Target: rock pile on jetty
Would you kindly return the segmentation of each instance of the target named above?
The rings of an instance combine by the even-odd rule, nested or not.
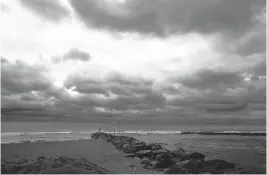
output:
[[[44,156],[40,156],[35,160],[28,160],[24,158],[12,160],[4,161],[4,163],[2,159],[1,172],[1,173],[6,174],[111,174],[111,172],[88,161],[82,158],[76,159],[63,156],[52,158],[45,158]]]
[[[237,174],[244,173],[243,169],[236,169],[234,163],[233,163],[218,159],[210,160],[205,160],[206,156],[198,152],[188,153],[181,148],[177,148],[173,146],[168,145],[156,144],[148,144],[142,141],[140,141],[132,137],[122,136],[118,136],[103,132],[97,132],[90,135],[94,139],[101,139],[111,143],[117,149],[122,151],[126,154],[125,157],[136,157],[140,159],[140,161],[144,168],[149,169],[155,169],[164,171],[165,174],[194,174],[201,173],[224,174],[222,173]]]

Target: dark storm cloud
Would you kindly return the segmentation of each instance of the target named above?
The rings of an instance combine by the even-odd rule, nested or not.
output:
[[[208,106],[207,104],[206,107],[202,107],[202,109],[204,109],[208,112],[216,112],[225,111],[229,112],[240,111],[248,108],[248,104],[247,103],[243,104],[237,104],[225,105],[215,106],[211,104]]]
[[[163,107],[164,105],[165,98],[162,93],[154,92],[152,88],[153,81],[151,81],[138,78],[129,77],[116,73],[110,73],[105,79],[101,81],[97,81],[92,79],[85,79],[77,77],[73,76],[65,82],[65,87],[76,87],[75,90],[80,93],[89,94],[83,98],[80,98],[79,101],[76,101],[75,104],[79,103],[79,105],[86,106],[90,105],[91,106],[100,107],[105,108],[111,110],[131,110],[144,109],[156,107]],[[104,99],[98,98],[94,95],[98,95],[100,94],[104,95]],[[116,95],[116,98],[112,98],[111,95]]]
[[[251,27],[246,34],[238,39],[235,45],[237,45],[234,47],[236,47],[234,51],[240,55],[242,56],[246,56],[254,54],[260,53],[264,55],[265,58],[266,54],[266,8],[265,6],[260,9],[258,9],[258,11],[257,15],[254,16],[254,20],[252,25]],[[232,44],[232,43],[236,41],[229,41],[227,42]]]
[[[249,102],[256,103],[262,103],[266,104],[266,80],[262,80],[264,84],[260,87],[257,88],[249,89],[250,91],[248,93],[247,97]]]
[[[5,62],[5,64],[1,64],[1,87],[13,93],[19,93],[33,91],[40,90],[44,90],[48,88],[49,88],[50,84],[49,80],[45,77],[43,73],[44,73],[45,69],[37,67],[32,67],[22,62],[18,61],[17,61],[13,64],[14,63]]]
[[[194,95],[195,96],[190,95],[184,98],[175,98],[171,100],[168,100],[168,102],[166,104],[173,107],[186,106],[190,106],[199,108],[203,108],[211,106],[215,104],[216,105],[220,104],[221,105],[229,105],[229,106],[238,104],[247,103],[247,98],[242,95],[237,94],[239,95],[229,93],[227,94],[223,94],[219,92],[213,91],[210,92],[203,95],[198,96]],[[200,91],[199,90],[199,94],[201,94],[204,92]]]
[[[266,89],[264,79],[254,79],[245,83],[241,73],[229,72],[222,70],[214,70],[208,69],[199,71],[182,79],[176,79],[170,82],[166,81],[162,88],[158,87],[153,81],[145,79],[123,75],[116,72],[111,72],[101,79],[97,78],[88,78],[87,75],[72,75],[68,77],[64,84],[66,89],[53,86],[44,75],[46,69],[42,69],[19,62],[11,63],[2,64],[2,93],[1,102],[5,121],[19,120],[24,121],[48,120],[53,121],[84,121],[108,119],[112,118],[129,120],[129,118],[135,117],[159,119],[163,117],[184,118],[194,114],[201,114],[205,111],[211,113],[218,113],[227,111],[234,113],[248,109],[261,110],[264,103],[266,103],[265,94]],[[172,95],[183,96],[179,98],[168,99],[165,94]],[[69,93],[65,90],[72,88],[78,95]],[[253,104],[254,108],[247,107],[247,103]],[[258,69],[256,64],[251,70]],[[175,88],[175,83],[181,84]]]
[[[8,90],[2,87],[1,88],[1,95],[9,95],[13,93]]]
[[[29,111],[42,111],[42,109],[34,108],[27,108],[17,107],[13,107],[11,108],[1,108],[1,113],[3,114],[16,112]]]
[[[54,21],[59,21],[68,16],[69,14],[68,10],[65,9],[59,2],[60,1],[50,0],[20,0],[21,3],[39,15]]]
[[[248,72],[251,73],[256,76],[266,76],[266,56],[264,56],[262,60],[253,67],[249,68]]]
[[[88,106],[100,107],[109,111],[117,110],[122,111],[136,110],[145,115],[149,115],[148,110],[158,109],[163,110],[167,108],[166,106],[171,106],[175,108],[185,106],[183,107],[190,106],[194,108],[218,112],[228,110],[233,112],[243,110],[239,106],[245,105],[244,109],[246,109],[246,104],[258,102],[264,103],[263,99],[265,96],[263,83],[261,79],[257,79],[246,82],[243,75],[244,72],[232,72],[221,69],[203,69],[195,73],[181,78],[177,78],[175,81],[167,82],[163,87],[155,89],[153,86],[154,82],[152,81],[139,78],[129,77],[116,73],[109,73],[108,76],[101,80],[97,80],[80,77],[71,76],[65,83],[66,88],[75,87],[75,90],[83,94],[89,94],[75,101],[70,100],[73,104],[85,108]],[[182,95],[182,98],[174,98],[170,100],[166,98],[165,94],[172,96]],[[257,69],[258,65],[250,67],[252,70]],[[213,104],[220,104],[225,107],[214,106]],[[166,110],[166,115],[171,113],[170,109]],[[176,88],[173,83],[180,84]],[[103,95],[100,97],[96,94]],[[115,98],[111,97],[114,95],[116,96]],[[158,110],[156,114],[160,114]],[[178,111],[182,113],[185,111]]]
[[[13,63],[5,61],[5,62],[1,64],[1,114],[3,114],[3,120],[14,120],[27,121],[28,116],[40,116],[38,115],[46,116],[51,115],[44,110],[52,104],[54,100],[47,92],[53,90],[51,82],[46,75],[48,70],[44,67],[36,65],[32,66],[20,61],[17,61]]]
[[[255,13],[254,8],[265,6],[265,0],[257,0],[253,1],[249,0],[233,0],[229,1],[221,0],[203,0],[199,1],[185,0],[155,0],[152,2],[149,0],[144,0],[126,1],[126,4],[118,7],[126,10],[125,14],[116,14],[116,11],[112,11],[112,9],[107,10],[109,5],[96,1],[78,0],[80,1],[70,0],[71,5],[80,17],[88,26],[93,27],[125,32],[136,32],[144,34],[155,34],[159,36],[175,33],[198,32],[204,34],[208,34],[218,32],[224,32],[238,35],[244,33],[247,29],[251,27],[252,21]]]
[[[69,78],[65,82],[65,86],[69,88],[74,87],[75,85],[75,90],[81,93],[89,93],[87,94],[94,93],[108,95],[109,93],[110,92],[117,95],[127,96],[137,94],[146,94],[151,92],[153,83],[152,81],[134,77],[128,77],[116,72],[111,72],[102,80],[95,80],[91,78],[85,78],[77,76],[69,76]]]
[[[191,76],[183,77],[182,77],[177,81],[183,85],[190,88],[203,89],[216,89],[222,86],[229,88],[233,87],[236,84],[244,80],[244,78],[236,72],[230,72],[222,70],[223,71],[218,70],[214,70],[204,69],[197,72]]]
[[[105,10],[104,9],[101,5],[99,7],[98,1],[92,0],[93,1],[82,0],[80,1],[70,1],[71,4],[74,9],[81,18],[88,26],[92,26],[98,28],[102,28],[110,30],[121,31],[125,32],[130,31],[135,31],[143,33],[151,33],[162,34],[161,26],[158,24],[157,20],[157,16],[152,12],[146,12],[138,11],[134,12],[134,14],[122,16],[117,16],[112,14]]]
[[[75,91],[77,91],[81,93],[91,94],[91,93],[107,95],[108,93],[106,88],[105,90],[105,88],[101,82],[96,81],[92,79],[79,79],[80,77],[73,76],[69,76],[67,80],[64,82],[64,86],[68,88],[70,88],[75,87]]]
[[[245,56],[257,53],[264,53],[266,56],[266,32],[264,35],[264,33],[261,35],[259,35],[252,38],[247,42],[239,46],[237,52],[238,53],[242,56]]]
[[[170,82],[180,84],[177,89],[170,86],[172,88],[163,89],[164,94],[169,94],[177,95],[181,94],[184,95],[183,98],[174,98],[167,100],[166,105],[175,107],[188,106],[194,107],[197,109],[202,109],[208,112],[230,112],[237,112],[247,110],[255,110],[249,106],[258,103],[262,105],[266,105],[266,77],[262,71],[265,71],[265,65],[260,62],[252,66],[244,69],[239,72],[230,72],[229,70],[211,69],[203,69],[194,73],[190,75],[178,78]],[[244,73],[250,75],[251,78],[246,80]]]
[[[109,100],[102,106],[108,109],[123,110],[144,110],[149,109],[160,108],[164,107],[165,99],[165,98],[162,94],[154,92],[140,96],[119,96],[119,97],[115,99]]]
[[[208,112],[229,112],[227,113],[242,111],[248,109],[248,101],[246,97],[242,96],[243,95],[233,97],[229,95],[224,95],[217,93],[218,94],[212,93],[211,94],[207,94],[204,96],[196,97],[198,96],[182,99],[175,99],[171,100],[166,103],[168,106],[172,106],[173,108],[182,107],[186,108],[190,107],[194,109],[195,110],[199,111],[199,113]],[[181,113],[183,114],[183,111],[179,111]]]

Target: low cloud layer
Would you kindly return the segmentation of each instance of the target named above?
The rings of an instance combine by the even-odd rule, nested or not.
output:
[[[212,0],[192,1],[178,0],[156,0],[152,2],[147,0],[106,1],[87,1],[83,0],[75,1],[45,1],[39,2],[27,0],[5,2],[10,10],[4,12],[4,34],[0,34],[0,41],[3,46],[3,55],[1,55],[1,105],[3,121],[73,121],[77,122],[106,121],[134,122],[169,123],[229,123],[233,122],[245,123],[249,121],[259,124],[264,123],[266,114],[266,52],[265,48],[266,28],[265,14],[263,12],[265,1],[234,0],[230,1]],[[39,23],[45,17],[49,22]]]

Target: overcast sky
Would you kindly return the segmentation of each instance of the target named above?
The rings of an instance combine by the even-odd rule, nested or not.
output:
[[[265,123],[266,99],[266,13],[264,0],[101,0],[1,0],[1,28],[0,32],[1,56],[1,105],[3,121],[108,121],[112,120],[169,121],[196,121],[215,120],[228,123],[232,121],[243,123],[250,122]]]

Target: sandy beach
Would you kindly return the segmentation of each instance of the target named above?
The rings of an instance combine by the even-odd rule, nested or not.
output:
[[[17,160],[23,158],[30,160],[34,160],[38,157],[43,156],[47,158],[63,156],[67,157],[76,158],[83,158],[100,166],[114,173],[127,173],[132,174],[153,173],[152,171],[144,169],[140,164],[140,160],[124,157],[123,153],[117,150],[109,143],[105,142],[101,140],[80,140],[78,141],[71,141],[49,142],[21,143],[2,144],[2,155],[1,160],[3,164],[4,161]]]

